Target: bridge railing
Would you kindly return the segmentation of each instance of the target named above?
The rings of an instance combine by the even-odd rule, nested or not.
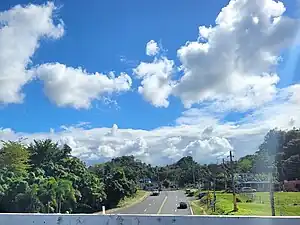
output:
[[[23,214],[0,214],[0,225],[188,225],[260,225],[300,225],[300,217],[259,217],[251,216],[253,217],[245,216],[199,216],[153,215],[131,215],[109,214],[104,215],[88,214]]]

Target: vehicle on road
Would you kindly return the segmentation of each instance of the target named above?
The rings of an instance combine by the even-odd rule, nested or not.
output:
[[[243,187],[241,190],[241,192],[246,193],[252,192],[256,192],[256,189],[252,189],[251,187]]]
[[[154,191],[153,189],[152,196],[158,196],[160,194],[159,190],[155,189]]]
[[[188,207],[186,202],[180,202],[178,208],[181,209],[186,209]]]
[[[208,194],[204,192],[200,192],[202,193],[199,193],[198,198],[201,199]]]

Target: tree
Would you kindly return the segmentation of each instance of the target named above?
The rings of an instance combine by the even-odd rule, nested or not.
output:
[[[169,180],[165,180],[163,181],[163,185],[165,188],[169,188],[171,183],[170,182]]]
[[[64,211],[71,210],[71,205],[76,202],[75,193],[75,191],[73,187],[71,182],[67,180],[60,179],[57,181],[57,185],[55,185],[54,189],[56,193],[57,211],[55,212],[61,213],[62,209],[62,206],[64,206]]]
[[[106,203],[108,207],[112,207],[116,206],[119,202],[119,201],[123,199],[127,196],[130,196],[136,193],[136,189],[135,184],[134,182],[127,179],[123,170],[121,169],[116,169],[112,174],[105,179],[105,191],[107,195],[107,199]]]
[[[29,145],[28,149],[31,154],[31,163],[35,165],[37,167],[43,167],[50,163],[55,164],[66,158],[70,157],[71,149],[68,145],[63,145],[63,147],[59,148],[58,144],[53,142],[49,139],[45,139],[47,140],[34,140],[34,142]]]
[[[3,146],[0,151],[0,168],[4,168],[16,174],[21,175],[25,175],[30,167],[29,163],[29,159],[30,155],[26,148],[25,148],[23,144],[16,142],[8,141],[10,142],[3,142]]]

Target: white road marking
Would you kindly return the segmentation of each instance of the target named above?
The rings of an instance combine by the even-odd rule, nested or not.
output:
[[[146,212],[148,210],[146,209],[143,211]]]
[[[190,208],[191,215],[194,215],[193,212],[191,204],[189,204],[189,208]]]
[[[169,197],[167,196],[166,195],[157,213],[158,214],[160,214],[163,207],[166,202],[167,198]]]

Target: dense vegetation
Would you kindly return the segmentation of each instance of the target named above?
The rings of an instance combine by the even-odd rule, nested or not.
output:
[[[217,179],[216,189],[224,189],[229,180],[229,173],[230,169],[228,162],[224,164],[217,164],[201,165],[195,162],[192,157],[188,156],[171,165],[160,167],[154,167],[138,160],[131,156],[125,156],[113,159],[108,162],[88,167],[78,158],[71,156],[72,149],[67,145],[60,146],[49,139],[45,140],[37,140],[25,147],[21,142],[4,142],[0,151],[0,212],[42,212],[46,213],[59,212],[63,213],[67,211],[71,213],[82,212],[93,212],[100,211],[103,204],[108,208],[115,207],[123,198],[135,195],[141,179],[150,178],[153,182],[157,181],[166,187],[176,184],[181,187],[202,183],[207,189],[213,180]],[[271,130],[266,136],[258,151],[253,155],[245,156],[234,163],[234,172],[239,173],[257,173],[255,179],[265,179],[265,173],[272,171],[278,181],[300,179],[300,130],[294,129],[289,131]]]

